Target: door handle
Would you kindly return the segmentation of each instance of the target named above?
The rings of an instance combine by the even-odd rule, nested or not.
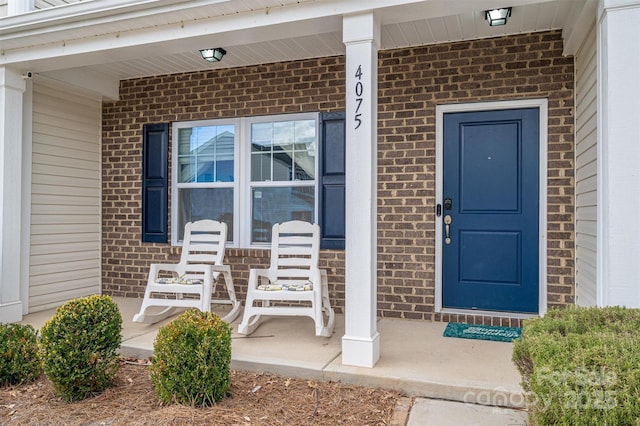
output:
[[[445,244],[449,245],[451,243],[450,232],[450,224],[452,223],[452,219],[450,215],[445,215],[444,219],[445,229]]]

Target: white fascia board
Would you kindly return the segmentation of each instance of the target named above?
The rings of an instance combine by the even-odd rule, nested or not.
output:
[[[163,15],[170,17],[173,13],[202,8],[224,3],[233,4],[235,0],[94,0],[37,10],[28,13],[0,18],[0,36],[10,36],[14,34],[19,36],[93,26],[100,24],[112,24],[113,32],[117,31],[118,23],[127,20]],[[240,13],[242,14],[257,11],[266,15],[276,16],[279,12],[288,14],[293,10],[294,14],[288,19],[311,19],[319,17],[354,14],[380,9],[385,9],[383,24],[403,22],[408,14],[401,10],[409,5],[412,9],[410,15],[417,19],[423,19],[451,15],[467,11],[495,8],[495,0],[458,0],[454,2],[447,0],[369,0],[365,3],[361,0],[309,0],[309,1],[278,7],[264,7]],[[511,0],[510,6],[514,7],[545,2],[550,0]],[[179,22],[168,18],[167,23]]]
[[[213,4],[226,3],[233,3],[233,0],[181,0],[177,1],[167,0],[150,0],[134,2],[127,0],[95,0],[88,2],[80,2],[0,19],[0,37],[11,38],[79,28],[103,26],[103,33],[120,31],[122,21],[127,21],[148,17],[167,16],[167,24],[180,22],[181,20],[172,16],[176,12],[182,12],[186,9],[206,8]],[[236,15],[247,16],[250,23],[254,14],[263,15],[271,21],[284,19],[288,21],[310,19],[319,17],[352,13],[384,7],[415,3],[423,0],[405,0],[401,2],[390,0],[370,0],[366,3],[359,0],[342,1],[338,0],[329,1],[313,1],[273,8],[264,7],[232,15],[219,16],[214,18],[228,18]],[[242,28],[252,28],[248,22]],[[113,28],[110,32],[109,25]]]
[[[231,0],[201,0],[197,1],[189,0],[144,0],[140,1],[122,0],[95,0],[84,2],[78,2],[65,5],[36,10],[26,13],[7,17],[0,19],[0,35],[19,33],[26,35],[35,33],[42,34],[45,27],[52,31],[90,26],[102,23],[114,22],[121,19],[132,19],[184,10],[184,9],[228,2]]]

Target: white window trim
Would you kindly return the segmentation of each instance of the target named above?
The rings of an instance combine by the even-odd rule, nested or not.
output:
[[[227,246],[242,248],[269,247],[269,243],[251,243],[251,151],[250,143],[251,131],[251,124],[265,122],[304,120],[314,119],[316,123],[316,146],[315,179],[310,181],[284,181],[260,182],[259,186],[266,187],[291,187],[293,182],[297,182],[297,186],[314,186],[314,218],[316,222],[319,214],[319,198],[320,166],[319,161],[320,113],[316,112],[304,113],[270,115],[229,119],[219,119],[172,122],[171,185],[171,245],[180,246],[183,242],[177,238],[178,217],[177,213],[178,199],[178,188],[199,187],[229,187],[228,183],[212,183],[208,185],[190,183],[186,184],[178,184],[177,180],[178,148],[178,137],[179,129],[184,128],[227,125],[234,125],[236,130],[234,145],[234,180],[233,185],[234,195],[233,218],[234,216],[233,241]]]

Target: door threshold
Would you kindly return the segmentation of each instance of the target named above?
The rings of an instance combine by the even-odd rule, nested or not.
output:
[[[454,314],[487,316],[505,318],[523,319],[527,319],[539,317],[539,314],[527,313],[521,313],[513,312],[513,313],[501,311],[488,311],[484,310],[464,309],[447,308],[443,308],[437,313],[444,314]]]

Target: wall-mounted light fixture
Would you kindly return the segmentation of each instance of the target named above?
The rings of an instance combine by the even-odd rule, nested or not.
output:
[[[505,25],[508,19],[511,15],[512,7],[504,8],[489,10],[485,10],[485,18],[490,26],[496,26]]]
[[[217,47],[219,48],[215,48],[203,49],[199,51],[203,59],[207,60],[209,62],[219,62],[227,52],[223,48]]]

